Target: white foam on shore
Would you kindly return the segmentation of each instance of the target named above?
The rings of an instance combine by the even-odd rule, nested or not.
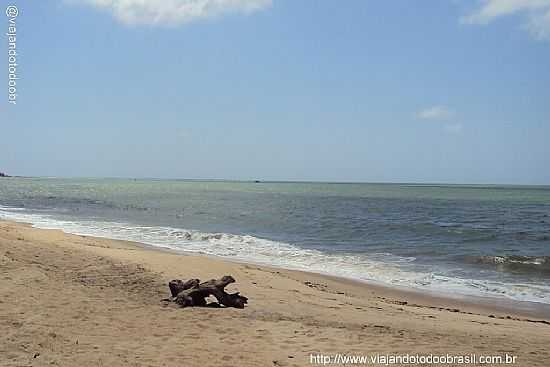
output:
[[[312,249],[305,249],[287,243],[274,241],[247,235],[237,235],[225,233],[211,233],[168,227],[135,225],[127,223],[83,220],[79,221],[56,219],[53,215],[31,213],[23,208],[11,208],[0,206],[0,219],[30,223],[36,228],[49,229],[60,229],[67,233],[138,242],[153,246],[184,252],[223,257],[232,260],[337,276],[358,280],[378,282],[385,285],[407,287],[449,295],[502,297],[518,301],[526,301],[550,304],[550,287],[543,285],[495,282],[487,280],[455,278],[429,272],[417,272],[403,269],[400,264],[411,262],[415,258],[403,258],[385,254],[332,254]]]

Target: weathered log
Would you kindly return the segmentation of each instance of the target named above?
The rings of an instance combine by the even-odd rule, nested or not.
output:
[[[231,294],[226,293],[224,289],[227,285],[235,282],[234,278],[230,276],[224,276],[220,279],[214,279],[201,283],[199,279],[192,279],[185,281],[177,279],[169,282],[169,286],[172,296],[173,301],[182,307],[197,306],[207,306],[206,298],[212,295],[217,299],[219,305],[227,307],[243,308],[247,302],[248,298],[240,295],[239,292]]]
[[[171,292],[172,297],[176,297],[181,291],[195,287],[199,285],[200,281],[199,279],[191,279],[184,282],[182,280],[176,279],[178,280],[173,280],[169,282],[169,288]]]

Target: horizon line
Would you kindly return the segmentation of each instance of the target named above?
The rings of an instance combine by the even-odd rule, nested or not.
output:
[[[10,175],[2,178],[30,178],[53,179],[109,179],[132,180],[178,181],[213,182],[229,182],[252,183],[289,183],[332,184],[379,184],[408,185],[431,186],[447,185],[464,186],[522,186],[545,187],[550,187],[550,183],[505,183],[483,182],[456,182],[434,181],[344,181],[322,180],[276,179],[269,179],[265,180],[260,178],[252,179],[209,178],[173,178],[151,177],[112,176],[38,176],[16,175]]]

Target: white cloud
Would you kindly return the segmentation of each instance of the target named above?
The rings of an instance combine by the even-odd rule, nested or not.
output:
[[[488,24],[501,17],[519,14],[525,17],[523,28],[527,30],[533,38],[540,40],[550,40],[550,0],[480,0],[480,5],[474,12],[467,16],[461,18],[461,22],[467,24],[479,24],[483,25]]]
[[[446,124],[444,127],[445,131],[446,131],[453,134],[458,134],[462,133],[463,129],[463,125],[459,123],[452,123],[450,124]]]
[[[424,120],[447,120],[453,116],[453,112],[448,108],[444,106],[433,106],[422,110],[417,113],[417,117]]]
[[[531,15],[525,27],[534,38],[538,40],[550,40],[550,6],[543,14],[535,15]]]
[[[204,19],[218,16],[229,13],[236,13],[249,14],[270,6],[273,0],[71,0],[77,2],[88,4],[111,12],[115,18],[125,24],[136,25],[146,24],[151,25],[178,25]]]
[[[423,120],[437,122],[437,126],[447,132],[453,134],[461,134],[463,131],[463,125],[460,123],[454,122],[451,120],[455,117],[455,113],[449,108],[445,106],[440,105],[436,105],[428,108],[423,109],[416,113],[416,118]]]

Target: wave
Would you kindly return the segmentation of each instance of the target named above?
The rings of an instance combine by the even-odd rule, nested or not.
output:
[[[34,227],[46,229],[60,229],[67,233],[138,242],[148,245],[182,252],[222,257],[228,259],[277,267],[333,275],[363,281],[371,281],[386,285],[413,288],[451,295],[460,295],[502,297],[522,301],[542,302],[550,304],[550,287],[545,285],[508,283],[483,279],[465,279],[447,275],[444,271],[434,271],[434,269],[419,269],[414,267],[415,257],[402,257],[387,253],[331,253],[319,250],[299,247],[292,244],[253,236],[225,233],[211,233],[172,227],[137,225],[129,223],[88,220],[65,220],[50,214],[36,213],[24,208],[13,208],[0,206],[0,219],[31,223]]]
[[[493,267],[498,271],[516,273],[536,274],[545,275],[550,275],[550,256],[531,256],[509,255],[504,255],[502,256],[472,256],[466,257],[466,261],[473,264],[486,265]]]

